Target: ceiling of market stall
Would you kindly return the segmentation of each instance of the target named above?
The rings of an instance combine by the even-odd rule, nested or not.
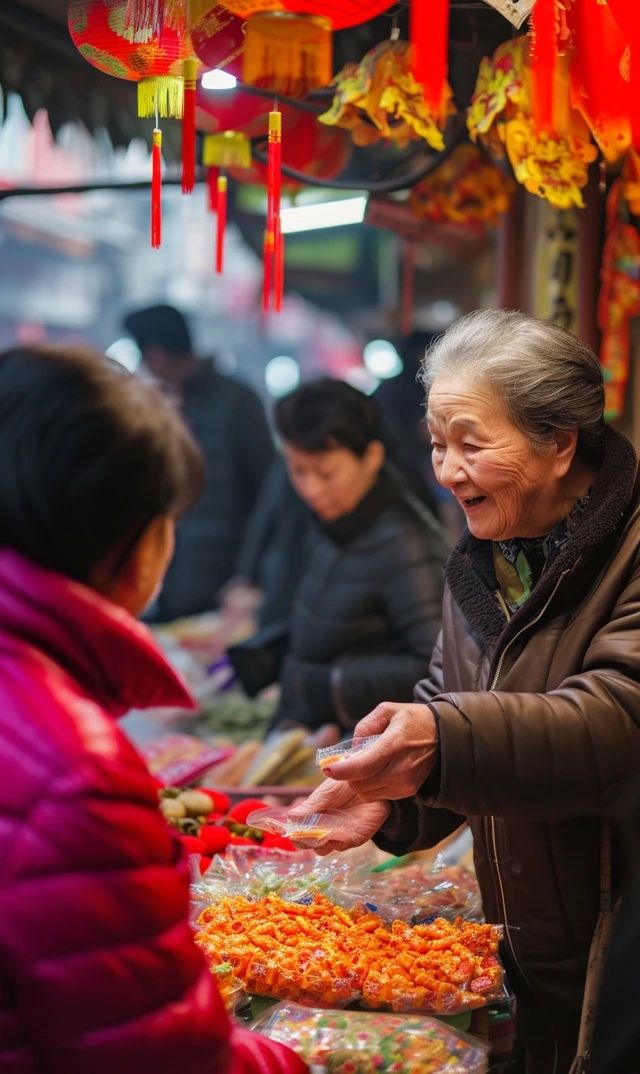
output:
[[[86,63],[71,44],[66,29],[67,0],[2,0],[0,7],[0,84],[5,91],[19,92],[29,117],[45,107],[54,133],[70,119],[79,118],[90,131],[105,126],[114,145],[126,146],[133,137],[148,139],[149,122],[137,120],[133,85],[101,74]],[[398,326],[403,250],[402,240],[391,230],[359,225],[289,237],[287,245],[287,290],[348,320],[357,331],[387,333]],[[415,263],[414,321],[421,327],[441,327],[429,312],[434,308],[458,312],[474,306],[491,285],[491,245],[471,241],[467,248],[457,248],[444,234],[422,244]],[[514,27],[484,0],[450,0],[449,76],[457,108],[464,108],[470,99],[480,59],[515,32]],[[403,175],[431,166],[438,157],[423,141],[402,149],[385,144],[355,149],[339,180],[363,191],[384,180],[402,187]],[[359,60],[374,45],[388,38],[395,21],[404,39],[408,33],[408,0],[401,0],[380,17],[334,35],[334,69],[339,71],[346,62]],[[232,185],[229,214],[254,252],[259,255],[264,225],[260,214],[247,210],[243,190]],[[164,150],[168,160],[178,155],[179,124],[166,124]],[[384,206],[372,201],[369,215],[377,224],[384,215]],[[463,133],[453,127],[446,137],[449,142]],[[326,106],[326,101],[318,103],[318,112]]]

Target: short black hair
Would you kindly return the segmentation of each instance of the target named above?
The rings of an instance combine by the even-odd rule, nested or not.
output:
[[[203,478],[202,455],[177,410],[153,383],[132,375],[112,360],[88,350],[40,346],[10,349],[0,354],[0,545],[14,548],[37,563],[87,583],[91,569],[113,554],[115,574],[149,523],[159,515],[179,516],[199,495]]]
[[[187,322],[183,314],[173,306],[160,304],[129,312],[125,317],[123,323],[126,330],[133,338],[143,354],[146,347],[159,344],[174,358],[179,359],[192,354],[192,340]]]
[[[337,447],[343,447],[361,457],[370,443],[380,438],[378,407],[372,399],[345,382],[329,378],[323,378],[303,385],[277,402],[274,414],[276,427],[283,440],[294,448],[311,453],[317,453]]]

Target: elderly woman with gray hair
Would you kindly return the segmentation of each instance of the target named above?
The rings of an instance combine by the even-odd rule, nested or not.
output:
[[[348,836],[328,849],[357,845],[373,835],[381,848],[397,853],[433,846],[467,818],[473,831],[476,866],[487,919],[505,926],[504,957],[518,1001],[518,1033],[527,1074],[567,1074],[576,1053],[585,982],[594,985],[587,968],[603,887],[608,890],[608,832],[613,832],[613,897],[623,865],[616,835],[626,791],[640,767],[640,526],[637,460],[630,442],[603,421],[603,377],[595,354],[564,329],[516,312],[484,310],[462,318],[426,353],[423,374],[436,478],[459,500],[468,525],[447,563],[442,629],[427,678],[417,684],[413,702],[385,701],[359,723],[355,734],[382,736],[370,749],[331,765],[329,777],[307,802],[315,810],[338,808],[348,819]]]

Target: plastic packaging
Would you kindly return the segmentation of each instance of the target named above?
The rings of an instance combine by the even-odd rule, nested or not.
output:
[[[488,1068],[487,1051],[478,1041],[453,1030],[434,1019],[348,1011],[328,1011],[302,1007],[289,1001],[273,1007],[254,1025],[254,1029],[271,1039],[287,1045],[297,1052],[313,1070],[334,1074],[417,1074],[485,1074]]]
[[[247,818],[247,824],[252,827],[285,837],[300,846],[312,848],[322,846],[344,831],[344,817],[339,813],[319,813],[292,815],[289,809],[270,808],[253,811]]]
[[[196,940],[206,953],[212,951],[218,959],[230,962],[248,991],[281,999],[291,999],[317,1006],[335,1006],[358,999],[372,1009],[453,1014],[483,1006],[502,994],[503,976],[497,953],[501,930],[497,926],[467,922],[450,923],[441,918],[428,925],[411,926],[396,920],[389,929],[378,915],[356,910],[346,911],[319,894],[306,903],[292,903],[273,895],[255,901],[239,896],[224,897],[203,911],[197,923]]]
[[[229,758],[234,752],[232,747],[210,746],[191,735],[176,733],[168,733],[141,747],[141,751],[150,770],[154,776],[168,786],[180,787],[192,783],[210,769]]]
[[[363,738],[353,738],[341,741],[335,745],[319,748],[316,752],[316,764],[320,769],[344,759],[369,747],[379,739],[380,735],[374,735]]]
[[[193,858],[191,891],[192,907],[191,921],[195,922],[204,909],[224,897],[236,894],[255,900],[274,893],[287,901],[300,902],[310,901],[314,894],[331,893],[333,899],[350,877],[358,876],[370,867],[370,848],[364,847],[320,857],[312,849],[301,849],[293,852],[249,846],[233,845],[227,848],[224,857],[216,856],[205,873],[201,875],[199,865]]]
[[[440,866],[437,860],[433,865],[414,862],[358,878],[357,882],[347,881],[340,895],[341,904],[350,906],[360,903],[379,914],[387,922],[401,920],[412,924],[427,923],[439,917],[452,921],[458,918],[471,921],[483,921],[481,898],[475,875],[463,866]]]

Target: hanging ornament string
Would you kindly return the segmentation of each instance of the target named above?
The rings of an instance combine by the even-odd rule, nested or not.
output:
[[[216,239],[215,270],[217,274],[223,273],[224,261],[224,239],[226,226],[227,210],[227,177],[220,173],[217,178],[216,191]]]
[[[193,56],[184,60],[184,96],[182,126],[182,193],[189,193],[193,191],[195,179],[196,125],[196,86],[198,66],[198,62]]]
[[[153,248],[159,248],[161,244],[162,206],[161,200],[162,192],[162,134],[159,123],[158,107],[156,103],[155,126],[152,137],[152,172],[151,195],[151,244]]]
[[[267,214],[263,253],[264,276],[263,281],[263,309],[266,313],[270,307],[271,294],[275,281],[275,269],[276,241],[280,228],[281,161],[281,113],[274,102],[274,109],[269,113],[268,130],[267,189]]]
[[[285,253],[284,242],[284,237],[282,233],[280,220],[278,217],[275,239],[274,266],[274,312],[280,312],[282,308],[282,304],[284,289],[284,257]]]

